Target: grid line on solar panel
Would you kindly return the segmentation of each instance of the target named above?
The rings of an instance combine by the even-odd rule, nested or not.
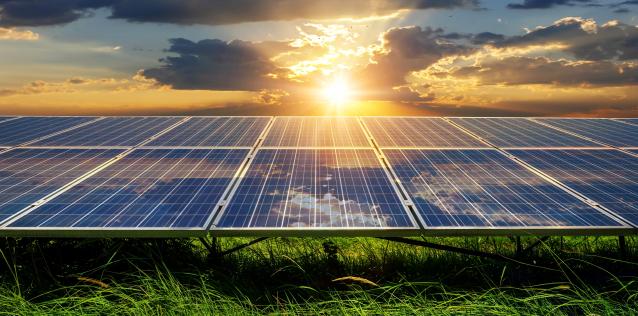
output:
[[[87,147],[104,146],[135,146],[164,130],[179,122],[181,118],[173,117],[108,117],[93,123],[34,143],[33,146],[83,146]]]
[[[231,193],[229,200],[211,228],[212,233],[228,230],[238,231],[255,229],[260,230],[295,231],[304,232],[329,229],[336,231],[357,230],[394,230],[398,229],[415,230],[418,226],[402,202],[385,169],[384,169],[373,149],[259,149],[237,185]]]
[[[5,122],[6,122],[20,118],[18,117],[0,117],[0,123]]]
[[[280,117],[275,118],[274,122],[270,128],[262,144],[263,147],[301,147],[318,148],[322,147],[331,148],[335,147],[366,148],[371,148],[370,143],[356,117]]]
[[[66,185],[85,173],[118,155],[122,150],[74,149],[45,149],[17,148],[0,154],[0,223],[4,220]]]
[[[180,147],[252,147],[255,143],[270,120],[270,117],[194,117],[145,145],[145,147],[157,147],[161,146]]]
[[[49,201],[8,223],[6,228],[45,230],[49,228],[116,230],[128,229],[133,233],[146,230],[204,230],[218,207],[218,203],[227,190],[229,184],[246,158],[249,149],[220,149],[210,150],[198,149],[184,150],[162,149],[136,149],[121,159]]]
[[[534,120],[575,134],[580,135],[599,142],[613,146],[620,147],[629,147],[638,146],[638,126],[607,119],[534,119]]]
[[[486,140],[495,146],[511,148],[519,147],[600,147],[601,145],[560,131],[535,122],[525,118],[451,118],[450,120]]]
[[[93,124],[89,122],[100,119],[95,117],[21,117],[15,120],[11,120],[0,124],[0,145],[7,146],[14,146],[22,144],[55,134],[68,129],[76,128],[85,124]]]
[[[455,149],[438,150],[420,149],[392,149],[383,151],[393,170],[410,196],[426,228],[537,228],[553,229],[604,228],[625,228],[622,224],[536,174],[494,149],[459,150]]]
[[[632,118],[628,119],[614,119],[614,120],[628,124],[629,124],[633,125],[638,126],[638,118]]]
[[[370,133],[379,147],[384,148],[457,148],[461,147],[468,148],[486,148],[488,146],[475,138],[440,118],[402,117],[363,117],[362,119]]]
[[[598,203],[634,226],[638,226],[638,158],[614,149],[583,150],[579,149],[568,149],[564,150],[509,150],[508,152],[561,182],[565,185],[585,196],[589,199]]]

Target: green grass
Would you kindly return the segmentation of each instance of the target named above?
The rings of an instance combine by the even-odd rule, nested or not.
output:
[[[638,261],[635,255],[636,238],[627,238],[630,252],[626,258],[619,259],[616,237],[554,237],[523,258],[516,258],[522,263],[484,259],[370,238],[273,238],[224,257],[211,256],[198,240],[138,240],[6,239],[1,241],[0,276],[0,314],[15,315],[43,314],[74,315],[95,314],[149,315],[234,314],[283,314],[287,315],[328,314],[401,314],[586,315],[638,314]],[[512,256],[516,247],[508,237],[494,238],[428,238],[429,241]],[[220,248],[227,249],[250,240],[245,238],[225,238],[217,241]],[[527,245],[536,239],[522,238]]]

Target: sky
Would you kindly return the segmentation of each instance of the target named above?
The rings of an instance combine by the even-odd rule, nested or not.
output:
[[[638,117],[638,0],[347,0],[301,1],[295,0],[0,0],[0,115],[385,115]]]

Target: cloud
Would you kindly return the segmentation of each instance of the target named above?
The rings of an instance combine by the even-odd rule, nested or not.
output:
[[[61,81],[51,82],[53,81],[36,80],[28,83],[18,88],[10,89],[0,89],[0,96],[25,95],[31,95],[47,93],[66,93],[68,94],[85,91],[131,91],[152,89],[163,88],[157,82],[136,74],[130,79],[100,78],[94,78],[74,77]]]
[[[624,63],[618,64],[608,61],[581,61],[553,60],[543,57],[524,57],[510,57],[476,66],[463,67],[455,70],[450,74],[455,77],[464,78],[472,77],[478,79],[480,85],[493,85],[497,84],[510,85],[543,84],[566,86],[615,86],[636,85],[638,81],[638,63]]]
[[[260,48],[269,43],[261,44],[238,40],[227,42],[216,39],[208,39],[195,42],[182,38],[170,39],[171,45],[167,52],[178,54],[175,58],[170,56],[160,59],[163,65],[157,68],[146,69],[142,73],[145,77],[156,80],[162,84],[169,85],[175,89],[237,90],[256,91],[271,87],[273,82],[272,76],[281,71],[270,59],[270,55],[263,52]]]
[[[478,8],[478,0],[401,0],[397,1],[385,0],[357,0],[345,1],[337,0],[315,1],[281,0],[264,0],[260,1],[246,0],[227,1],[223,0],[66,0],[49,1],[29,0],[0,0],[0,25],[9,26],[35,26],[65,24],[91,14],[93,9],[108,8],[112,13],[110,18],[127,20],[133,22],[153,22],[189,25],[195,24],[218,25],[262,21],[273,21],[303,19],[326,19],[362,17],[390,15],[399,10],[411,9],[454,8],[461,7]]]
[[[553,43],[560,43],[566,46],[564,50],[579,59],[592,60],[600,60],[613,59],[626,60],[638,58],[638,27],[613,20],[599,26],[593,19],[584,19],[580,17],[565,17],[546,27],[539,27],[523,35],[510,37],[494,44],[497,47],[520,47],[536,45],[545,45]]]
[[[14,28],[6,28],[0,27],[0,40],[38,40],[40,35],[29,30],[23,30],[25,31],[18,30]]]
[[[41,26],[65,24],[76,20],[90,14],[90,9],[95,9],[110,5],[114,0],[62,0],[50,1],[28,0],[0,0],[0,26]]]
[[[364,87],[372,92],[379,93],[379,89],[390,92],[392,88],[406,84],[406,76],[415,71],[424,69],[447,56],[468,54],[475,49],[446,39],[450,35],[444,33],[442,29],[422,28],[418,26],[403,27],[392,28],[382,34],[382,45],[375,50],[371,58],[373,62],[366,67],[359,76]]]
[[[511,3],[507,5],[507,8],[512,9],[545,9],[550,8],[556,5],[573,5],[579,3],[588,3],[592,0],[524,0],[523,3]]]

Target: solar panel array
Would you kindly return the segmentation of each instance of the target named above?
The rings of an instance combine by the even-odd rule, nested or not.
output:
[[[145,236],[152,237],[220,235],[251,235],[304,236],[308,234],[362,236],[504,234],[622,234],[634,232],[638,225],[638,121],[629,119],[452,118],[391,117],[0,117],[0,236]]]
[[[621,147],[638,147],[638,125],[627,124],[619,121],[604,119],[537,119],[541,122],[569,132],[575,133],[612,146]]]

